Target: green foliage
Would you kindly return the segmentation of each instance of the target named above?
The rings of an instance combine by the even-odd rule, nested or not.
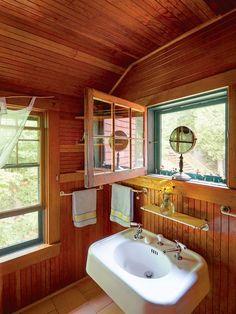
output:
[[[169,145],[169,138],[172,131],[177,127],[181,125],[187,126],[194,132],[197,139],[196,145],[193,151],[190,153],[192,157],[192,164],[195,170],[200,169],[202,164],[202,173],[209,174],[219,174],[223,175],[222,170],[218,166],[224,164],[225,154],[225,115],[224,104],[220,104],[212,106],[203,107],[164,114],[162,116],[162,131],[163,151],[162,160],[167,161],[170,150]],[[196,161],[194,164],[194,157]]]
[[[38,212],[34,212],[28,214],[11,217],[3,219],[0,220],[0,249],[13,245],[34,239],[38,238]]]
[[[18,142],[9,159],[7,167],[0,170],[0,211],[4,211],[32,206],[40,203],[40,146],[40,132],[37,130],[24,129]],[[38,236],[38,212],[35,212],[2,219],[0,219],[0,249],[9,246],[37,238]],[[38,127],[38,121],[30,119],[27,123],[27,126]]]

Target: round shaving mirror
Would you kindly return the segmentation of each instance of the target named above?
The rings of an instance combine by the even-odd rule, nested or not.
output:
[[[192,130],[185,126],[180,126],[175,129],[172,132],[170,136],[170,145],[173,150],[177,153],[182,154],[184,154],[192,150],[196,143],[196,138]]]
[[[180,154],[179,171],[179,173],[174,174],[172,178],[176,180],[187,181],[191,179],[188,175],[183,172],[183,157],[182,155],[186,153],[191,151],[194,147],[196,143],[196,138],[194,132],[189,128],[185,126],[180,126],[175,129],[172,132],[170,136],[169,142],[171,147],[175,152]]]

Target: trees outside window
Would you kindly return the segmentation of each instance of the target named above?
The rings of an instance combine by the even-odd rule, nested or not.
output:
[[[36,115],[29,116],[24,129],[6,165],[0,171],[0,254],[3,255],[34,244],[42,242],[43,238],[42,225],[43,221],[42,216],[43,204],[42,189],[43,171],[42,167],[43,163],[43,126],[42,115]]]

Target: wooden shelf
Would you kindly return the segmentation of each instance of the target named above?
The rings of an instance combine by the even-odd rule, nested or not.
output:
[[[80,144],[68,145],[60,145],[60,153],[73,153],[84,152],[84,143],[78,143]]]
[[[164,218],[183,224],[193,228],[202,230],[207,231],[209,230],[209,227],[207,221],[205,220],[194,217],[184,214],[177,212],[169,216],[162,214],[159,207],[155,205],[145,205],[147,206],[142,206],[141,209],[158,215]]]

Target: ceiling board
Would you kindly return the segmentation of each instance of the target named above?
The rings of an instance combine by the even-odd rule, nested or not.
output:
[[[25,90],[47,92],[82,97],[83,89],[88,86],[108,92],[125,71],[129,65],[153,51],[167,44],[187,32],[203,23],[208,22],[220,15],[236,8],[236,1],[200,0],[190,1],[184,0],[34,0],[1,0],[0,13],[0,83],[21,87]]]

